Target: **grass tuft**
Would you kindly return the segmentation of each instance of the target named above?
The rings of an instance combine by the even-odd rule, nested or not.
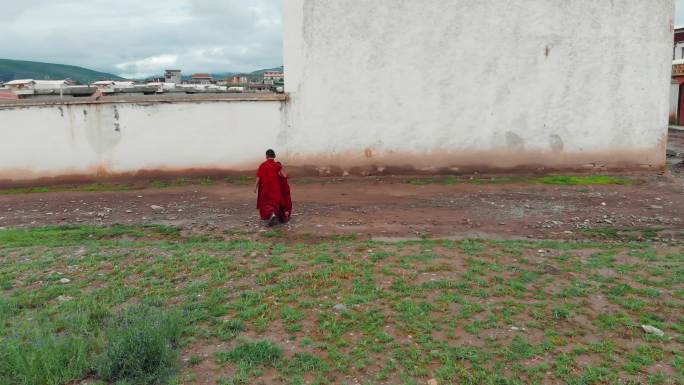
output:
[[[269,341],[266,340],[257,342],[243,342],[230,352],[221,352],[217,353],[217,361],[220,363],[232,362],[232,363],[244,365],[250,368],[265,367],[273,367],[277,365],[281,359],[283,353],[281,348]]]
[[[52,334],[44,330],[39,330],[27,335],[6,336],[0,339],[0,384],[27,385],[59,385],[82,378],[87,374],[90,369],[89,353],[92,349],[92,342],[80,337],[64,335],[60,336]]]
[[[133,307],[113,319],[106,333],[107,343],[96,364],[98,376],[107,381],[127,381],[139,384],[147,384],[162,383],[178,369],[178,354],[177,347],[182,331],[182,322],[179,313],[168,313],[148,307]]]

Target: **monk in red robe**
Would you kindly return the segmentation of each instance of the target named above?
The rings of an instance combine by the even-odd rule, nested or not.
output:
[[[281,211],[280,220],[285,223],[289,221],[292,213],[292,204],[291,193],[287,174],[284,170],[281,163],[277,162],[281,166],[281,170],[279,174],[279,180],[281,192],[282,199],[281,206]]]
[[[282,163],[274,161],[276,156],[273,150],[266,151],[266,161],[261,164],[257,172],[257,179],[255,187],[255,193],[257,193],[257,209],[259,210],[261,219],[266,221],[269,226],[275,225],[277,221],[286,222],[290,219],[292,208],[289,185],[287,181],[287,174],[284,173]]]

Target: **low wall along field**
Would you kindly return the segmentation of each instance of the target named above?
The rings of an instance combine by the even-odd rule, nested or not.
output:
[[[244,170],[253,169],[267,147],[277,147],[281,124],[282,97],[274,97],[269,100],[209,100],[96,103],[17,105],[0,107],[0,120],[4,134],[0,146],[0,180],[11,181],[70,176],[107,177],[144,172],[182,172],[188,170]]]

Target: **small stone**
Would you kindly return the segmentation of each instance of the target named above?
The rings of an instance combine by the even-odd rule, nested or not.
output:
[[[513,326],[511,328],[512,331],[519,331],[520,329],[519,327]]]
[[[659,329],[649,325],[641,325],[642,329],[647,333],[652,334],[654,334],[660,337],[662,337],[666,334],[661,330]]]
[[[129,214],[133,213],[133,211],[131,210],[126,210],[125,212]]]
[[[651,204],[650,209],[656,210],[660,210],[663,209],[663,206],[656,205],[652,205]]]
[[[61,295],[56,299],[60,302],[68,302],[74,300],[74,298],[70,296]]]
[[[151,205],[150,208],[155,211],[164,211],[164,208],[160,206],[156,205]]]
[[[70,283],[71,281],[71,280],[67,278],[63,278],[59,280],[60,283],[65,284]]]
[[[606,202],[602,202],[601,205],[603,206],[607,206],[607,203]]]
[[[426,383],[429,385],[438,385],[438,383],[436,379],[431,379]]]
[[[344,304],[338,304],[333,307],[333,311],[337,313],[343,313],[347,312],[348,309],[347,308]]]

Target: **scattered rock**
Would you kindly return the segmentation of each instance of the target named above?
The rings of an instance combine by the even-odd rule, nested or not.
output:
[[[438,383],[436,379],[431,379],[426,383],[429,385],[438,385]]]
[[[63,278],[59,280],[60,283],[65,284],[70,283],[71,281],[71,280],[67,278]]]
[[[60,302],[68,302],[74,300],[74,298],[70,296],[61,295],[56,299]]]
[[[641,325],[642,329],[647,333],[652,334],[654,334],[660,337],[662,337],[666,334],[661,330],[659,329],[649,325]]]
[[[649,208],[655,210],[659,210],[663,209],[663,206],[656,205],[653,205],[649,206]]]
[[[151,205],[150,208],[155,211],[159,212],[164,211],[164,208],[160,206],[156,205]]]
[[[133,213],[133,210],[126,210],[125,212],[129,214]]]
[[[337,313],[343,313],[347,312],[348,309],[347,308],[344,304],[338,304],[333,307],[333,311]]]

